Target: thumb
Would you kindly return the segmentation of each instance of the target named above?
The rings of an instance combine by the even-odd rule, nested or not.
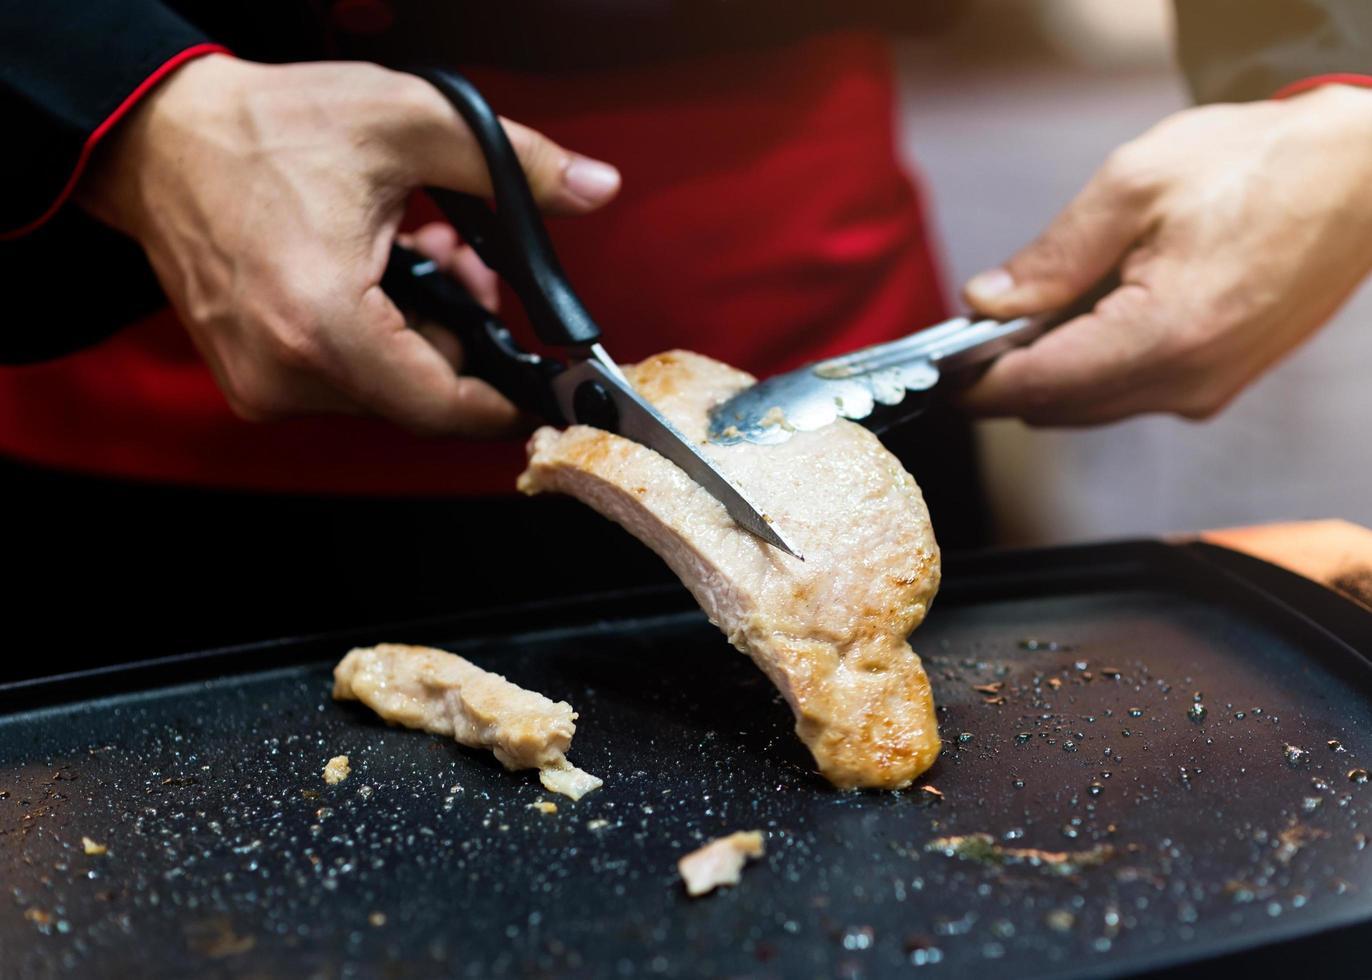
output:
[[[538,132],[515,122],[502,119],[502,124],[520,161],[536,201],[549,210],[561,213],[581,213],[596,209],[617,195],[622,180],[618,169],[605,162],[568,151]]]
[[[610,164],[569,151],[536,130],[502,118],[501,122],[519,160],[535,200],[543,208],[553,213],[576,214],[594,210],[615,197],[622,182],[618,170]],[[427,82],[418,82],[423,89],[420,112],[401,151],[416,182],[489,197],[492,191],[485,158],[469,127],[444,97]]]
[[[1108,165],[1060,212],[1041,235],[1002,266],[976,274],[964,285],[964,298],[976,311],[1001,319],[1052,311],[1069,305],[1118,266],[1126,251],[1146,232],[1149,220],[1147,201],[1139,195],[1129,194]]]

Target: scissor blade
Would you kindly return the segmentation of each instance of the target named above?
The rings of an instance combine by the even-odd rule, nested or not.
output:
[[[747,497],[716,468],[713,463],[632,387],[597,359],[589,359],[572,364],[553,381],[558,400],[566,418],[581,421],[576,410],[576,391],[585,383],[597,383],[609,395],[617,414],[616,433],[652,449],[673,462],[721,503],[738,524],[762,540],[801,560],[803,556],[792,546]]]

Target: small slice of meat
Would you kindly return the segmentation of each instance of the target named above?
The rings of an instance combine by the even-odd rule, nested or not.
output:
[[[666,561],[733,645],[750,655],[786,698],[796,716],[796,729],[827,778],[839,787],[903,788],[932,764],[940,748],[930,684],[906,637],[925,617],[940,580],[939,554],[919,487],[871,432],[845,419],[770,446],[745,443],[726,447],[705,443],[709,409],[753,381],[749,375],[699,355],[678,351],[658,355],[625,370],[632,383],[752,499],[805,555],[803,563],[767,545],[736,525],[719,502],[668,459],[633,441],[591,427],[540,428],[529,443],[529,465],[519,482],[521,491],[569,493],[632,532]]]
[[[323,769],[323,780],[330,785],[335,785],[343,781],[349,776],[351,771],[349,756],[341,755],[330,758]]]
[[[690,897],[701,896],[723,885],[738,885],[742,869],[748,859],[761,857],[764,852],[764,838],[760,831],[745,831],[732,834],[715,840],[679,859],[678,869]]]
[[[541,769],[539,776],[541,784],[550,791],[578,800],[588,793],[603,786],[603,780],[579,769],[564,760],[562,764],[546,766]]]
[[[545,787],[576,798],[600,786],[601,781],[571,765],[565,758],[575,731],[576,714],[567,702],[554,702],[540,694],[522,688],[451,653],[437,649],[397,644],[382,644],[375,647],[353,649],[335,668],[334,698],[361,700],[389,722],[450,737],[468,747],[489,749],[507,769],[538,768]]]

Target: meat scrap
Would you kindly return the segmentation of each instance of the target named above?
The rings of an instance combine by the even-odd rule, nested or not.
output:
[[[541,784],[550,791],[578,800],[588,793],[603,786],[603,780],[579,769],[564,759],[561,763],[545,766],[540,770],[539,777]]]
[[[345,755],[339,755],[328,760],[323,771],[323,780],[330,785],[335,785],[343,781],[349,776],[351,771],[349,757]]]
[[[716,839],[679,859],[678,869],[690,896],[697,897],[725,885],[737,885],[741,878],[741,871],[748,859],[761,857],[765,851],[764,838],[760,831],[738,832]]]
[[[389,722],[453,738],[468,747],[489,749],[508,770],[537,768],[545,788],[577,799],[604,783],[571,765],[565,757],[574,733],[576,714],[567,702],[554,702],[540,694],[522,688],[451,653],[431,648],[396,644],[382,644],[375,647],[354,649],[334,668],[334,698],[340,700],[359,700]]]
[[[770,547],[736,525],[719,502],[670,461],[638,443],[595,428],[539,429],[529,442],[529,464],[518,485],[525,493],[568,493],[625,527],[663,558],[733,645],[750,656],[787,699],[796,717],[796,730],[826,777],[838,787],[901,788],[931,766],[940,749],[929,679],[905,639],[925,616],[940,581],[939,554],[920,489],[871,432],[845,419],[776,444],[719,446],[705,443],[709,408],[753,382],[752,376],[699,355],[679,351],[660,354],[625,370],[631,382],[769,516],[806,557],[803,562]]]

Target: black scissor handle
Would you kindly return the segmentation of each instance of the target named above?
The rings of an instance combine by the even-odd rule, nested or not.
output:
[[[476,195],[430,187],[427,192],[485,263],[507,280],[516,292],[538,337],[546,344],[556,346],[588,346],[600,338],[600,330],[572,289],[556,256],[518,158],[495,112],[471,82],[455,72],[437,68],[421,68],[412,72],[430,83],[450,102],[474,134],[486,162],[494,192],[495,211]]]
[[[566,424],[552,389],[552,381],[564,368],[559,362],[522,349],[502,321],[483,307],[458,280],[438,269],[436,264],[421,254],[395,244],[381,284],[385,293],[403,310],[452,332],[463,344],[463,372],[484,379],[522,409],[557,425]]]

